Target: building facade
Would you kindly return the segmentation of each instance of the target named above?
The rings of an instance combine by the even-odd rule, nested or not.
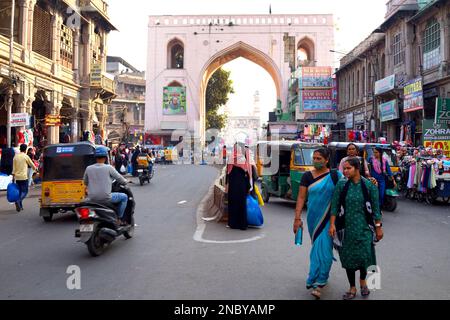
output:
[[[113,57],[109,56],[107,59],[107,72],[113,74],[115,78],[116,94],[117,96],[108,107],[108,123],[106,127],[108,142],[112,145],[122,142],[129,143],[144,143],[145,135],[144,129],[145,113],[145,94],[146,90],[145,73],[138,70],[120,57]]]
[[[298,60],[308,60],[311,64],[332,65],[333,55],[328,51],[334,47],[334,24],[332,15],[272,15],[158,16],[149,16],[148,39],[147,88],[146,111],[146,131],[150,134],[161,137],[163,144],[169,143],[173,140],[178,143],[178,136],[171,136],[175,131],[186,132],[201,143],[205,143],[205,95],[208,82],[213,73],[221,66],[239,57],[243,57],[261,66],[272,76],[277,92],[277,99],[272,105],[282,113],[288,113],[287,106],[288,80],[298,64]]]
[[[12,128],[12,144],[15,145],[23,141],[23,133],[27,139],[33,138],[35,147],[62,142],[71,142],[88,139],[94,142],[96,134],[98,143],[105,138],[105,127],[107,115],[107,106],[115,94],[114,81],[106,72],[107,36],[110,31],[115,30],[108,17],[108,4],[102,0],[66,0],[60,1],[38,0],[16,0],[14,23],[13,63],[11,69],[9,64],[10,52],[10,41],[11,1],[0,1],[0,107],[0,144],[6,144],[7,113],[6,109],[12,95],[12,113],[25,113],[30,117],[29,125]]]
[[[369,131],[375,138],[384,137],[390,142],[397,141],[405,141],[415,145],[421,145],[424,141],[423,120],[436,120],[436,105],[450,96],[450,1],[446,0],[392,0],[387,3],[387,10],[385,21],[363,42],[341,60],[341,65],[337,73],[339,88],[338,114],[341,122],[347,125],[347,134],[352,130],[358,130],[357,115],[361,113],[360,104],[367,97],[368,112],[365,118],[366,126],[361,128]],[[367,92],[364,88],[366,57],[369,68],[366,75],[368,85]],[[368,40],[375,49],[368,53],[365,44]]]

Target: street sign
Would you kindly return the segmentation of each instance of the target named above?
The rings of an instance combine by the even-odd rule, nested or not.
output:
[[[10,123],[12,128],[13,127],[28,126],[29,124],[29,115],[26,113],[12,113]]]
[[[435,123],[440,124],[450,124],[450,99],[437,98],[436,105],[436,110]]]
[[[91,68],[90,81],[90,85],[93,87],[101,87],[102,83],[101,84],[102,78],[102,67],[101,63],[94,63]]]

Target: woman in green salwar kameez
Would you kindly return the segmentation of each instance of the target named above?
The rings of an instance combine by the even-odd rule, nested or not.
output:
[[[372,210],[372,217],[375,222],[376,239],[379,241],[383,238],[379,200],[378,188],[368,180],[360,176],[360,162],[356,159],[350,159],[344,163],[344,175],[350,180],[344,206],[345,210],[345,232],[342,244],[339,250],[339,254],[342,266],[347,271],[347,275],[350,283],[350,290],[342,297],[346,300],[350,300],[356,297],[357,290],[355,284],[355,274],[358,269],[360,272],[361,295],[365,297],[370,294],[366,281],[367,273],[368,268],[376,265],[375,248],[373,244],[373,235],[366,218],[364,194],[363,189],[361,184],[364,183],[370,199]],[[342,180],[337,184],[334,194],[331,207],[330,236],[336,236],[336,217],[340,209],[341,201],[341,195],[348,181]]]

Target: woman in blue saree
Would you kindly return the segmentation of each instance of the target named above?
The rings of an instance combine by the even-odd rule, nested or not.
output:
[[[307,221],[308,229],[312,242],[312,247],[310,255],[310,267],[309,276],[307,280],[307,289],[313,289],[311,294],[319,300],[321,296],[321,289],[327,285],[329,276],[333,261],[333,241],[328,232],[330,224],[330,211],[334,190],[338,180],[343,177],[341,173],[335,170],[331,171],[328,166],[330,155],[329,150],[324,148],[315,151],[313,156],[314,170],[305,173],[302,178],[295,212],[294,233],[296,234],[299,228],[303,228],[303,223],[301,215],[307,200]]]

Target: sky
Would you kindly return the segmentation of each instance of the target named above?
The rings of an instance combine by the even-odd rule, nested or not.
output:
[[[383,22],[386,11],[386,4],[388,0],[168,0],[107,0],[109,7],[109,15],[112,22],[120,31],[110,33],[108,44],[108,54],[121,57],[139,69],[145,71],[147,56],[147,24],[149,15],[170,15],[209,14],[268,14],[270,5],[274,14],[282,14],[286,13],[299,14],[333,14],[335,23],[335,51],[349,52]],[[223,67],[231,72],[231,77],[234,83],[236,93],[230,99],[229,105],[234,115],[245,115],[249,110],[243,110],[242,105],[253,105],[253,96],[256,90],[260,91],[262,120],[267,122],[268,112],[273,110],[276,102],[275,87],[271,78],[265,70],[249,61],[240,58],[229,63]],[[342,55],[336,54],[336,67]]]

